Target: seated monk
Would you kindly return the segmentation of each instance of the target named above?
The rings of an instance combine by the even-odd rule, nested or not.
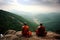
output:
[[[29,30],[29,26],[26,24],[25,23],[23,27],[22,25],[22,35],[26,37],[30,37],[32,34],[31,30],[30,32]]]
[[[38,25],[38,29],[36,31],[36,35],[39,36],[46,36],[47,32],[46,33],[45,28],[41,23],[39,27]]]

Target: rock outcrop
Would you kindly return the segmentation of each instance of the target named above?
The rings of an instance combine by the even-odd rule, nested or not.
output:
[[[5,36],[7,34],[14,34],[12,35],[16,34],[16,31],[15,30],[9,30],[5,32]]]
[[[32,36],[28,38],[24,37],[22,37],[21,31],[17,31],[16,33],[10,34],[12,33],[7,34],[2,38],[0,39],[5,40],[60,40],[60,34],[57,34],[53,32],[47,32],[47,35],[44,37],[40,37],[36,36],[35,32],[32,32]]]

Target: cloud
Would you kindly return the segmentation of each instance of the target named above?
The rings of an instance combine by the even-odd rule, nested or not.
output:
[[[9,0],[0,0],[0,6],[3,5],[7,5],[11,3],[13,1]]]
[[[14,10],[27,12],[51,12],[60,11],[59,7],[60,7],[59,5],[54,5],[50,6],[52,5],[49,6],[41,4],[40,5],[33,5],[32,4],[36,4],[37,3],[38,4],[39,2],[44,3],[46,1],[38,0],[39,1],[35,0],[36,1],[32,0],[20,0],[18,3],[18,0],[11,0],[7,1],[9,0],[3,1],[5,0],[0,0],[0,9],[6,10],[9,11]],[[29,5],[25,4],[27,5],[22,4],[22,2],[26,3],[24,2],[32,3],[31,4],[31,5]],[[52,1],[51,0],[51,2],[52,2]]]
[[[37,5],[42,4],[49,5],[56,4],[60,4],[60,0],[18,0],[19,3],[26,5]]]
[[[12,8],[12,6],[16,5],[16,0],[0,0],[0,9],[8,9],[8,10]],[[10,7],[10,8],[9,9],[9,7]]]

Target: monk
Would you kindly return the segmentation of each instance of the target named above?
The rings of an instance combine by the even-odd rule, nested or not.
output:
[[[24,25],[22,27],[22,35],[26,37],[30,37],[32,34],[31,30],[30,32],[29,30],[29,26],[28,25],[24,23]]]
[[[42,23],[41,25],[40,23],[40,27],[39,25],[36,31],[36,35],[39,36],[46,36],[47,32],[46,33],[45,28]]]

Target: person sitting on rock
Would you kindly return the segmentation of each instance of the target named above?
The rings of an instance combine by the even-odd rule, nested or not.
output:
[[[41,22],[40,27],[39,25],[36,31],[36,35],[39,36],[46,36],[47,32],[46,33],[45,28]]]
[[[26,37],[29,37],[33,34],[31,33],[33,32],[29,31],[29,27],[25,22],[24,25],[22,27],[22,35]]]

